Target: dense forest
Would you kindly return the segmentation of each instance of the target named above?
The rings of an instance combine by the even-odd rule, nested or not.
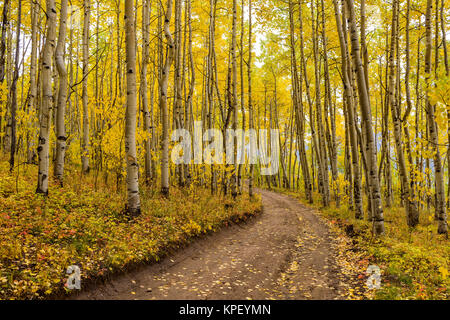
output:
[[[403,226],[411,239],[422,230],[438,242],[437,247],[448,248],[448,209],[450,205],[450,78],[449,70],[450,0],[163,0],[1,0],[0,69],[0,232],[1,244],[22,236],[39,237],[59,211],[78,212],[84,217],[77,229],[68,221],[63,229],[75,239],[78,231],[90,221],[91,212],[114,207],[114,219],[127,219],[127,225],[113,231],[118,236],[146,219],[155,207],[206,212],[213,207],[226,216],[233,209],[243,215],[258,211],[260,188],[295,194],[306,204],[341,212],[354,223],[367,223],[367,237],[381,238]],[[26,246],[13,241],[9,248],[0,251],[0,297],[26,297],[37,292],[54,293],[43,279],[35,290],[31,284],[22,283],[24,290],[1,283],[8,281],[13,260],[22,261],[27,258]],[[261,161],[250,161],[252,132],[258,144],[269,141],[269,147],[258,150]],[[175,223],[194,224],[191,229],[215,229],[211,219],[205,225],[190,217]],[[267,175],[268,164],[259,153],[277,157],[277,170]],[[447,280],[448,249],[442,256],[444,264],[438,272]],[[235,130],[231,148],[225,148],[228,129]],[[146,251],[116,263],[120,265],[150,254]],[[186,140],[199,135],[204,146]],[[393,223],[392,212],[401,217]],[[268,130],[277,135],[262,136]],[[97,223],[110,219],[106,214]]]

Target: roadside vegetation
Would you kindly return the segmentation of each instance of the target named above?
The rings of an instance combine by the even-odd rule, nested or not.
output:
[[[420,224],[415,228],[408,227],[405,218],[404,209],[397,207],[385,208],[385,221],[387,226],[385,235],[381,237],[376,237],[371,233],[372,227],[371,222],[367,220],[355,219],[353,212],[346,203],[337,208],[333,202],[325,209],[320,203],[320,194],[314,194],[314,204],[309,204],[305,197],[296,192],[279,189],[275,190],[296,197],[304,204],[318,209],[322,216],[352,239],[353,246],[347,250],[356,250],[363,254],[365,265],[377,265],[381,270],[381,288],[377,290],[372,290],[367,297],[377,299],[431,299],[448,300],[450,296],[450,279],[449,274],[450,250],[449,241],[446,236],[437,234],[437,223],[434,218],[434,211],[424,209],[420,215]],[[368,274],[360,274],[360,278],[368,279]]]
[[[217,195],[212,196],[209,190],[197,187],[183,190],[175,187],[171,189],[170,199],[165,198],[150,188],[141,187],[142,214],[130,222],[122,213],[125,193],[114,190],[100,181],[95,188],[94,177],[83,176],[74,168],[68,168],[75,178],[68,182],[63,189],[53,185],[51,198],[35,193],[34,173],[38,169],[34,166],[22,166],[20,170],[30,174],[10,174],[7,169],[8,162],[0,162],[0,299],[34,299],[60,295],[70,291],[64,288],[67,280],[66,270],[71,265],[78,265],[81,270],[81,281],[82,287],[91,281],[100,279],[143,263],[155,262],[172,250],[184,245],[196,237],[217,230],[230,223],[242,221],[260,212],[261,208],[260,197],[256,194],[252,200],[245,194],[238,197],[236,201]]]

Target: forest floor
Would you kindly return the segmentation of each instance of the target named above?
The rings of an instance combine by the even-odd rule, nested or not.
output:
[[[251,199],[246,193],[234,200],[220,195],[212,195],[209,189],[201,187],[179,188],[172,186],[168,198],[162,197],[155,186],[141,186],[141,215],[131,221],[122,213],[126,202],[124,183],[114,184],[113,178],[100,177],[97,182],[95,173],[83,177],[76,166],[67,166],[67,182],[62,188],[51,178],[48,198],[35,193],[37,166],[24,164],[9,174],[7,161],[0,161],[0,299],[44,299],[61,298],[70,293],[67,270],[69,266],[79,266],[81,273],[81,287],[86,288],[101,281],[155,262],[192,242],[197,238],[219,230],[233,223],[244,221],[261,212],[261,197],[257,195]]]
[[[325,219],[321,218],[316,209],[306,207],[293,197],[265,190],[258,190],[262,197],[263,213],[243,223],[236,224],[212,234],[206,235],[161,261],[120,276],[112,280],[71,296],[72,299],[349,299],[369,298],[371,294],[364,286],[368,261],[352,245],[351,239],[342,234],[337,233]]]

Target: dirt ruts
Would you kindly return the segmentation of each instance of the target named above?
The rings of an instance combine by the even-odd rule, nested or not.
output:
[[[336,242],[332,233],[326,223],[320,219],[314,209],[308,208],[292,197],[265,190],[257,190],[262,195],[263,211],[260,216],[250,219],[247,223],[235,225],[197,240],[185,248],[159,262],[118,277],[109,282],[71,296],[72,299],[339,299],[344,297],[343,276],[336,261]]]

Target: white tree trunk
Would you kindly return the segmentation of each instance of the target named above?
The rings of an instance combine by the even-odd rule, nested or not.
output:
[[[125,137],[125,146],[127,169],[127,176],[126,180],[127,186],[127,195],[128,197],[126,209],[127,213],[131,216],[136,216],[140,214],[139,180],[138,182],[139,168],[136,153],[136,126],[137,104],[136,81],[136,56],[134,14],[133,15],[134,7],[133,0],[125,0],[125,17],[126,39],[126,60],[127,74],[126,78],[127,84],[127,101],[126,114]]]
[[[355,216],[358,220],[363,218],[363,207],[361,195],[361,183],[359,167],[359,157],[357,143],[357,137],[355,127],[356,124],[354,114],[354,105],[352,89],[349,78],[347,61],[348,54],[347,47],[342,27],[340,11],[336,0],[333,0],[335,11],[335,16],[339,38],[341,51],[342,69],[345,99],[347,108],[346,108],[349,126],[348,130],[349,132],[349,138],[351,146],[351,153],[354,178],[353,179],[353,195],[355,207]]]
[[[359,36],[357,31],[354,5],[353,0],[347,0],[347,4],[349,13],[349,18],[351,29],[351,44],[352,50],[353,66],[356,71],[358,90],[363,126],[365,133],[368,163],[368,172],[371,201],[373,210],[372,214],[373,226],[373,231],[375,235],[380,235],[384,233],[384,223],[383,210],[381,198],[378,172],[376,154],[376,148],[374,138],[374,134],[372,126],[372,120],[370,102],[360,53]]]
[[[54,172],[55,176],[61,185],[63,184],[64,164],[66,144],[65,116],[65,112],[67,96],[67,71],[64,62],[64,55],[66,32],[67,6],[68,0],[61,0],[60,20],[58,41],[55,55],[56,65],[59,75],[59,86],[57,107],[56,114],[56,135],[57,139],[56,144],[56,156]]]
[[[252,81],[251,77],[252,73],[252,0],[249,0],[248,9],[248,18],[249,30],[248,47],[249,45],[248,54],[248,98],[249,120],[249,128],[250,130],[254,129],[254,123],[253,121],[254,117],[253,113],[252,96]],[[254,168],[254,164],[251,163],[250,166],[248,184],[249,196],[252,197],[253,195],[253,182]],[[252,154],[256,151],[251,149]],[[251,143],[251,148],[253,145]]]
[[[165,14],[164,27],[164,33],[167,41],[168,53],[162,73],[160,88],[160,107],[162,114],[162,145],[161,168],[161,193],[165,196],[169,196],[169,115],[167,101],[167,97],[168,81],[170,73],[170,69],[174,56],[174,41],[170,31],[170,21],[172,14],[172,0],[168,0]]]
[[[144,0],[142,11],[142,33],[143,39],[142,58],[142,62],[140,84],[140,92],[141,96],[142,110],[144,129],[147,134],[150,134],[151,128],[151,118],[148,106],[147,81],[147,73],[149,58],[149,54],[150,34],[149,30],[151,7],[151,0]],[[148,185],[152,179],[152,165],[151,142],[149,137],[144,140],[145,152],[145,181]]]
[[[237,0],[233,0],[232,41],[231,53],[232,57],[232,91],[233,95],[232,99],[233,111],[233,119],[232,128],[236,133],[237,125],[238,110],[237,99],[237,73],[236,50],[236,40],[237,18]],[[236,197],[238,192],[237,187],[237,149],[236,151],[237,143],[237,139],[236,134],[233,138],[233,153],[234,165],[231,180],[231,193],[234,199]]]
[[[89,64],[89,34],[90,12],[90,0],[84,0],[84,11],[83,34],[82,44],[83,66],[82,96],[83,114],[83,126],[82,149],[82,154],[81,158],[82,162],[82,169],[83,173],[89,172],[89,119],[88,96],[88,90],[87,86],[88,82]]]
[[[445,190],[443,168],[439,149],[438,132],[438,127],[435,118],[435,106],[431,104],[428,90],[426,90],[426,111],[432,148],[434,149],[435,189],[436,187],[436,214],[438,221],[438,233],[443,234],[447,234],[448,230],[447,221],[447,217],[445,201]],[[432,0],[427,0],[426,23],[426,42],[425,65],[425,72],[426,88],[428,89],[430,85],[431,67],[431,22]]]
[[[37,150],[39,159],[38,183],[36,192],[48,195],[49,158],[49,138],[53,100],[52,85],[52,69],[51,71],[53,51],[55,46],[56,30],[56,8],[54,0],[46,0],[47,24],[47,29],[45,42],[42,57],[42,99],[40,125],[39,141]]]
[[[402,138],[401,109],[394,93],[394,78],[396,67],[395,69],[394,59],[395,47],[398,41],[398,34],[397,30],[398,26],[398,4],[395,0],[393,3],[393,14],[391,30],[391,46],[389,56],[389,67],[388,96],[394,128],[394,135],[397,154],[397,159],[399,167],[399,175],[401,184],[402,198],[405,204],[407,222],[410,227],[415,227],[418,223],[418,210],[413,198],[412,197],[412,193],[410,187],[406,165],[403,148]]]
[[[31,9],[31,50],[30,73],[30,80],[28,106],[28,112],[30,113],[34,111],[37,116],[39,114],[37,104],[37,79],[36,75],[37,61],[37,49],[38,45],[37,36],[38,25],[39,9],[38,3],[33,1]],[[34,138],[31,133],[28,133],[27,140],[27,162],[32,163],[36,154],[35,155],[34,142]],[[37,128],[37,121],[31,120],[29,124],[31,129]]]

